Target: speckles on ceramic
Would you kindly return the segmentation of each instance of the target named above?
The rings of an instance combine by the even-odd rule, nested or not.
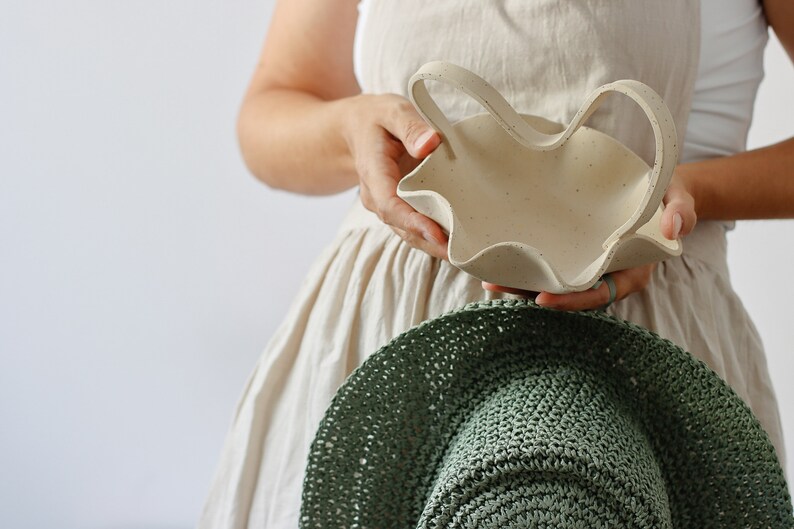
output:
[[[567,127],[539,117],[518,114],[488,83],[464,69],[441,61],[424,65],[411,80],[409,91],[419,112],[443,135],[446,148],[436,150],[398,184],[398,194],[416,209],[439,223],[449,232],[450,263],[477,277],[497,284],[537,291],[565,292],[588,289],[603,273],[659,260],[682,253],[680,241],[666,240],[660,233],[661,200],[677,160],[676,135],[669,112],[659,96],[638,81],[617,81],[593,91]],[[620,142],[583,124],[612,90],[635,99],[649,118],[656,137],[656,158],[653,169]],[[451,83],[480,102],[489,113],[473,116],[451,125],[425,89],[424,81],[429,79]]]

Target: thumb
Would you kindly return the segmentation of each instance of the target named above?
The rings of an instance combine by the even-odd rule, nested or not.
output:
[[[392,135],[401,141],[410,155],[416,159],[423,159],[433,151],[441,142],[441,137],[420,115],[409,101],[399,98],[394,104],[391,112],[387,112],[383,117],[384,126]]]
[[[663,236],[670,240],[678,239],[689,234],[695,226],[697,219],[694,207],[694,199],[683,186],[677,183],[672,183],[668,189],[663,200],[665,206],[662,217],[660,226]]]
[[[418,159],[424,158],[432,152],[440,143],[440,137],[438,133],[428,126],[426,124],[424,130],[411,134],[406,137],[406,147],[411,156]]]

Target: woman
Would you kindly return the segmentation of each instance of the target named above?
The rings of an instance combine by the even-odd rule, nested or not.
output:
[[[783,456],[782,433],[759,336],[731,287],[727,271],[725,233],[735,219],[794,217],[794,139],[743,154],[755,93],[762,76],[761,63],[768,22],[794,57],[794,6],[786,0],[717,0],[656,2],[497,2],[444,4],[412,0],[398,2],[290,0],[277,5],[263,51],[241,110],[238,131],[244,157],[251,171],[270,187],[308,194],[331,194],[359,185],[360,194],[334,240],[317,259],[281,327],[269,343],[238,404],[200,526],[208,528],[297,527],[303,466],[314,431],[334,392],[351,370],[395,335],[424,320],[476,300],[515,295],[496,285],[483,284],[447,263],[445,232],[396,196],[396,181],[438,146],[441,138],[421,119],[404,96],[408,78],[422,63],[438,58],[462,65],[487,79],[520,111],[567,123],[589,90],[618,78],[638,78],[659,92],[672,111],[680,137],[686,132],[681,160],[665,198],[662,232],[670,239],[684,237],[684,255],[653,265],[612,273],[618,296],[607,312],[651,329],[702,358],[746,400]],[[624,101],[608,105],[587,124],[615,135],[647,159],[651,132],[638,111]],[[566,310],[596,308],[609,301],[608,285],[568,295],[538,294],[536,303]],[[452,121],[479,111],[471,101],[443,89],[437,97]]]

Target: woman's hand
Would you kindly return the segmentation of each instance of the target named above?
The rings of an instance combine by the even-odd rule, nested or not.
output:
[[[360,183],[360,199],[365,207],[373,212],[408,244],[438,258],[447,259],[447,236],[438,224],[415,210],[396,194],[397,182],[440,144],[440,136],[426,123],[407,99],[393,94],[379,95],[361,95],[351,98],[350,111],[344,123],[342,133],[353,156]]]
[[[665,206],[661,221],[662,235],[671,240],[688,235],[696,224],[695,202],[691,180],[685,176],[684,171],[677,168],[663,199]],[[555,294],[547,292],[539,292],[534,301],[539,305],[560,310],[584,310],[602,307],[609,301],[609,286],[604,282],[596,289],[589,289],[584,291],[565,294]],[[616,301],[622,299],[635,292],[643,290],[649,283],[657,263],[651,263],[643,266],[609,273],[616,286]],[[528,296],[534,294],[523,290],[504,287],[485,282],[481,283],[484,289]]]

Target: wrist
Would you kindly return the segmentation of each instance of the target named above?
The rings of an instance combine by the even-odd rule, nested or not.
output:
[[[698,162],[678,165],[675,171],[676,174],[687,193],[693,198],[695,214],[699,220],[706,220],[709,218],[708,209],[708,192],[705,188],[703,180],[698,178]]]
[[[336,132],[338,154],[344,159],[341,163],[343,176],[339,176],[344,182],[344,189],[358,186],[360,182],[356,165],[354,144],[355,130],[358,125],[361,106],[361,98],[366,97],[360,94],[325,102],[325,108],[331,124],[331,130]]]
[[[363,116],[365,109],[372,103],[368,102],[375,96],[368,94],[359,94],[347,97],[331,102],[334,109],[336,126],[352,158],[354,151],[356,132],[360,130],[366,120]]]

